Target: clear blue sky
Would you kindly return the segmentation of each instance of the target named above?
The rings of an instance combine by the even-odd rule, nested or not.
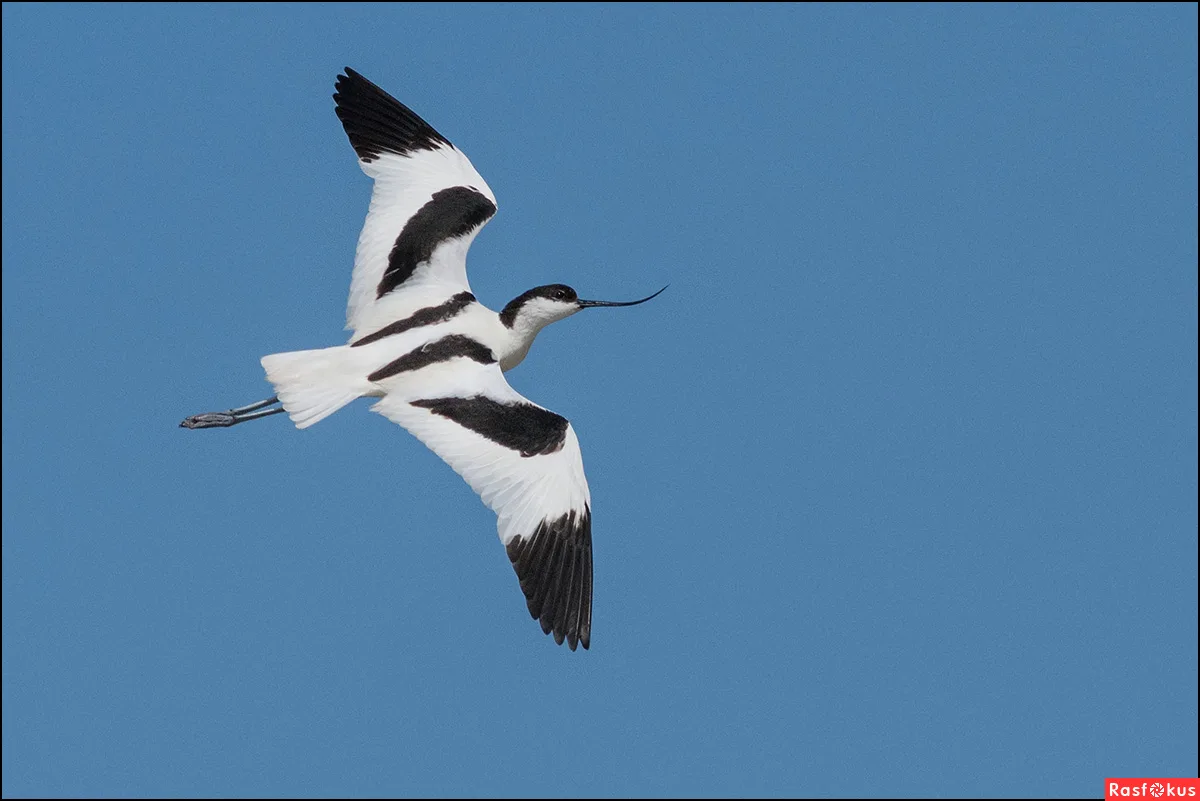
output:
[[[5,795],[1100,795],[1104,776],[1195,775],[1197,759],[1197,6],[55,6],[3,5],[3,790]],[[584,297],[630,299],[672,285],[644,307],[586,313],[548,329],[510,380],[521,393],[571,418],[582,442],[595,515],[595,618],[591,652],[556,647],[529,618],[490,513],[449,467],[361,401],[304,433],[279,418],[229,430],[185,432],[180,418],[266,397],[260,355],[340,343],[353,251],[371,192],[332,109],[333,78],[349,64],[410,105],[468,154],[499,197],[499,212],[471,249],[472,288],[493,309],[535,284],[569,282]]]

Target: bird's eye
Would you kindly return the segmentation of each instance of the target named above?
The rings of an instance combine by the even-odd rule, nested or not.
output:
[[[566,292],[560,289],[555,292],[555,297],[559,299],[566,299]]]

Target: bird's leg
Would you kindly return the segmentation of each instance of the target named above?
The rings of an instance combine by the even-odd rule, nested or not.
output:
[[[180,423],[180,427],[191,429],[232,426],[239,423],[281,413],[286,410],[281,406],[274,408],[265,408],[278,403],[278,397],[273,397],[256,403],[222,412],[207,413],[190,416],[186,418]]]

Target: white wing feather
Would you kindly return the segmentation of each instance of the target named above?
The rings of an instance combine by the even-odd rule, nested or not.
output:
[[[376,300],[376,289],[386,271],[390,252],[408,220],[439,191],[456,186],[468,186],[480,192],[495,203],[495,196],[465,155],[449,144],[433,150],[418,150],[409,155],[382,154],[370,162],[359,160],[363,171],[375,180],[368,215],[358,241],[347,309],[347,330],[362,331],[406,316],[430,302],[429,297],[444,298],[462,291],[471,291],[466,272],[466,252],[483,225],[466,235],[446,242],[435,251],[427,267],[414,276],[422,286],[406,286]],[[385,301],[387,308],[373,311],[373,307]]]
[[[579,643],[590,646],[592,590],[592,553],[590,499],[577,437],[568,422],[562,432],[561,446],[553,452],[524,456],[520,449],[501,444],[459,422],[415,402],[445,400],[452,404],[468,404],[483,397],[498,404],[528,404],[537,408],[508,385],[497,363],[483,365],[464,357],[419,369],[409,376],[379,382],[388,392],[372,409],[407,429],[459,473],[497,515],[499,536],[516,571],[532,618],[539,620],[543,631],[574,650]],[[492,431],[500,440],[512,432]],[[531,451],[546,444],[535,438]],[[547,418],[563,420],[548,412]]]
[[[358,242],[347,309],[347,328],[357,332],[404,317],[428,303],[430,296],[444,298],[469,289],[465,261],[471,242],[496,209],[496,197],[467,157],[410,109],[350,68],[337,78],[335,96],[336,112],[359,158],[360,168],[375,181],[368,214]],[[416,236],[427,244],[436,245],[408,279],[379,297],[379,286],[389,267],[389,259],[400,235],[419,212],[438,193],[461,187],[467,189],[487,208],[483,213],[458,220],[469,220],[468,230],[437,231],[436,242]]]
[[[506,546],[516,537],[530,537],[542,521],[591,506],[578,438],[568,423],[563,447],[555,453],[526,457],[425,408],[411,405],[411,401],[443,397],[469,397],[481,395],[503,403],[532,403],[510,387],[497,364],[481,365],[464,358],[426,367],[407,381],[383,382],[388,394],[371,408],[409,431],[454,469],[498,516],[498,534]]]

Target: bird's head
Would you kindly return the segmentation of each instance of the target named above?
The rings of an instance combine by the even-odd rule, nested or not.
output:
[[[530,289],[507,304],[500,314],[502,322],[510,328],[537,331],[549,324],[566,318],[586,308],[602,307],[631,306],[646,302],[664,291],[666,287],[643,299],[627,302],[598,301],[580,299],[574,289],[562,284],[551,284]]]

